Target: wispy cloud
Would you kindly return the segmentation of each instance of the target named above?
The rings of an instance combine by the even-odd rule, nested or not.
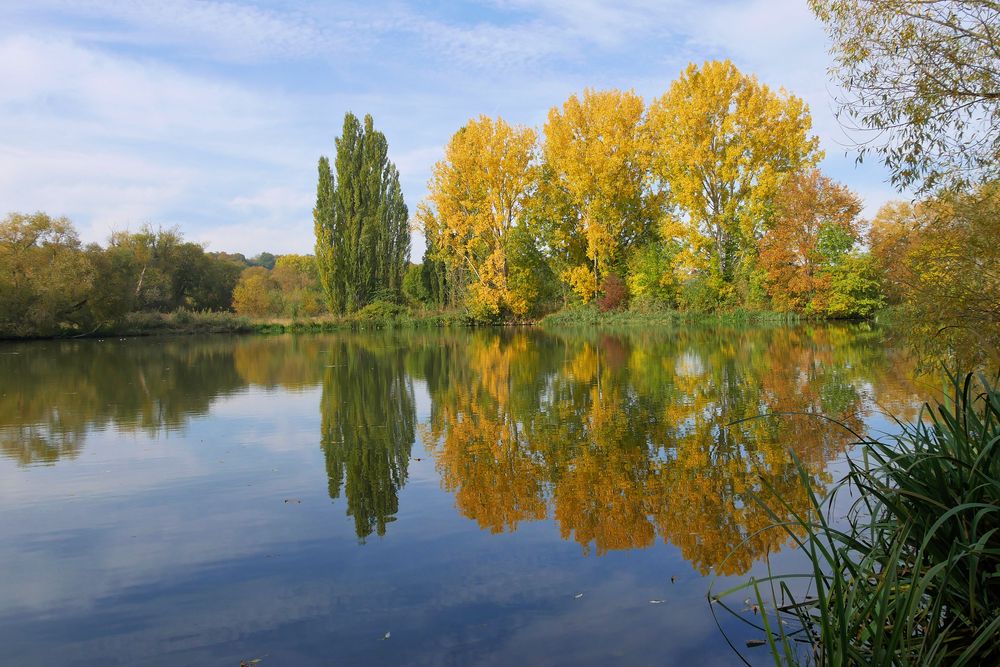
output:
[[[447,3],[296,0],[9,0],[0,7],[0,199],[8,209],[43,209],[72,216],[88,240],[101,240],[109,228],[146,223],[181,226],[190,238],[211,242],[213,249],[303,251],[311,247],[311,209],[317,156],[331,153],[345,111],[371,112],[388,137],[411,210],[421,198],[433,164],[453,132],[470,117],[485,113],[532,126],[542,123],[548,109],[584,86],[634,88],[649,99],[662,93],[686,62],[727,57],[772,85],[782,85],[809,101],[827,155],[826,170],[876,201],[890,194],[876,165],[856,169],[830,107],[823,33],[802,0],[695,1],[691,0],[493,0]]]
[[[92,41],[142,46],[183,46],[189,54],[239,62],[310,57],[331,53],[345,44],[344,31],[336,29],[348,24],[331,23],[323,26],[303,12],[273,10],[245,3],[210,0],[36,0],[21,7],[20,15],[48,23],[54,30],[86,38]]]

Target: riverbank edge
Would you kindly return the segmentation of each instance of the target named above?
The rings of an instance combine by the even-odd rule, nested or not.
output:
[[[201,312],[181,310],[170,313],[133,313],[117,323],[88,331],[66,330],[50,335],[0,335],[0,340],[61,340],[94,338],[172,336],[211,334],[258,334],[265,335],[323,333],[348,330],[399,329],[493,326],[536,326],[545,329],[584,328],[619,328],[653,326],[703,325],[777,325],[832,321],[789,313],[740,309],[711,313],[686,312],[669,310],[649,311],[632,310],[601,312],[596,308],[584,306],[563,309],[539,318],[501,319],[494,321],[476,321],[461,311],[415,312],[403,306],[394,309],[364,310],[348,316],[323,316],[307,318],[268,318],[256,319],[229,312]],[[887,318],[880,314],[871,319],[878,321]]]

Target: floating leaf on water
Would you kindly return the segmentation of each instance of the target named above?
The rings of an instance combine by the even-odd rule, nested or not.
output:
[[[765,640],[757,639],[746,640],[746,647],[751,648],[758,647],[766,644],[767,642]]]
[[[584,595],[585,594],[581,592],[574,595],[574,599],[579,599],[583,597]]]

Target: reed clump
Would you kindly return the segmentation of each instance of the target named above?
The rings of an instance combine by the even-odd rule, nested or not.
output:
[[[776,664],[859,665],[963,665],[1000,664],[1000,389],[983,375],[950,375],[946,398],[925,405],[918,420],[899,424],[899,434],[890,438],[860,441],[845,478],[822,498],[822,490],[813,488],[801,464],[798,472],[811,497],[811,510],[804,515],[771,492],[760,497],[775,524],[770,529],[784,531],[801,549],[809,564],[804,572],[767,574],[712,598],[721,603],[728,594],[750,590],[762,615],[755,620]],[[832,509],[849,501],[847,516],[835,520]]]

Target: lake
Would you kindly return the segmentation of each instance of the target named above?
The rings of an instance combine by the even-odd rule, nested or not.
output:
[[[819,485],[836,479],[852,438],[842,427],[807,413],[823,413],[858,431],[891,429],[883,410],[910,417],[927,390],[912,381],[912,362],[876,327],[861,325],[550,332],[524,328],[341,333],[328,335],[119,339],[0,344],[0,561],[0,664],[5,665],[348,665],[470,665],[737,664],[705,597],[714,578],[722,588],[759,571],[766,553],[778,564],[797,557],[776,534],[756,534],[769,520],[754,498],[764,477],[796,508],[806,503],[789,450],[793,450]],[[716,615],[734,645],[762,635],[728,615]],[[745,651],[750,659],[768,663],[766,648]],[[747,419],[777,411],[801,414]]]

